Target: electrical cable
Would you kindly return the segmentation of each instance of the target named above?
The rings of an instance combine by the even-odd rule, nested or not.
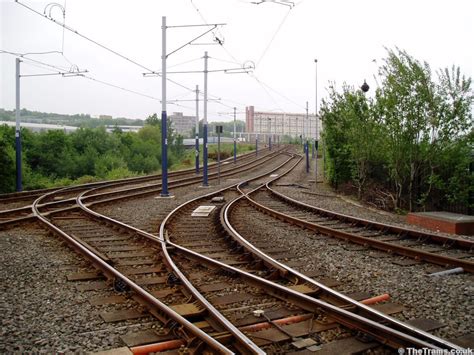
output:
[[[306,109],[305,106],[299,104],[281,93],[271,87],[267,84],[256,78],[256,76],[254,75],[256,79],[257,80],[263,85],[272,91],[286,100],[291,103],[299,107],[299,108]]]
[[[42,17],[47,19],[69,31],[74,33],[80,37],[106,50],[137,66],[148,71],[153,72],[153,70],[131,59],[126,56],[121,54],[114,50],[80,33],[76,30],[70,27],[63,23],[61,23],[50,17],[46,15],[39,12],[25,4],[17,0],[15,2],[36,14]]]
[[[76,30],[66,25],[59,22],[54,19],[42,14],[25,4],[17,0],[14,1],[38,15],[49,20],[58,25],[88,41],[112,53],[133,64],[149,72],[155,73],[157,72],[133,60],[126,56],[121,54],[94,40],[80,33]],[[166,80],[178,86],[190,91],[194,92],[194,89],[190,88],[171,79],[167,78]]]
[[[104,85],[111,87],[140,96],[161,102],[161,99],[152,96],[147,94],[145,94],[129,89],[98,79],[95,78],[88,75],[78,75],[86,79],[97,82]],[[166,103],[169,104],[185,108],[192,110],[193,108],[183,105],[175,103],[169,102]]]
[[[233,61],[227,60],[213,57],[209,56],[209,59],[214,59],[214,60],[226,63],[234,64],[243,66],[241,65],[243,64],[235,61]]]
[[[216,32],[218,32],[219,36],[218,38],[213,31],[213,34],[215,40],[216,41],[222,46],[224,37],[222,33],[219,29],[220,28],[216,28]],[[194,0],[190,0],[192,5],[203,21],[207,26],[208,24],[208,23],[197,6],[193,1]]]
[[[41,65],[31,62],[27,62],[25,61],[24,63],[29,66],[37,68],[51,71],[57,73],[58,71],[58,69],[54,69]]]
[[[25,57],[25,55],[31,54],[29,53],[20,53],[3,50],[0,50],[0,53],[3,53],[8,54],[22,58],[24,60],[30,61],[39,64],[58,70],[63,71],[70,71],[74,67],[67,68],[42,62],[31,58]]]
[[[265,49],[257,62],[257,66],[256,64],[257,68],[258,66],[267,52],[274,40],[282,27],[289,15],[290,14],[291,8],[290,8],[277,28],[270,41]]]
[[[262,88],[266,94],[276,105],[280,111],[284,112],[285,111],[281,108],[273,97],[264,86],[264,83],[260,81],[257,77],[248,73]],[[213,58],[214,60],[236,64],[242,65],[230,51],[225,47],[223,43],[219,43],[222,48],[233,61],[228,61],[221,59],[217,58]],[[289,10],[283,19],[273,36],[270,42],[260,58],[259,61],[260,62],[270,46],[274,39],[286,20],[288,16],[290,11]],[[206,25],[208,23],[201,12],[192,0],[190,0],[192,5],[198,13],[201,18]],[[222,100],[236,103],[241,106],[246,106],[246,104],[239,103],[228,99],[224,99]],[[230,108],[234,108],[227,105],[222,102],[216,102],[221,105]],[[287,98],[286,99],[295,104],[295,102]],[[275,92],[278,93],[267,85],[265,85],[269,88]],[[278,94],[283,97],[285,95]],[[211,97],[213,95],[208,95]]]
[[[179,66],[185,64],[186,64],[197,61],[202,59],[202,57],[198,57],[200,58],[197,58],[186,61],[172,65],[171,66],[167,66],[168,69]]]
[[[57,25],[68,31],[72,32],[82,38],[100,47],[105,50],[110,52],[131,63],[149,72],[155,73],[155,71],[116,51],[98,42],[87,36],[80,33],[76,30],[68,26],[64,23],[61,23],[54,19],[44,14],[42,14],[29,6],[17,0],[15,2],[36,14],[51,21]],[[167,77],[167,81],[187,90],[194,92],[195,90],[177,82]],[[237,62],[236,58],[223,46],[223,43],[219,42],[222,48]],[[217,101],[218,104],[231,108],[232,106],[227,105],[222,102]],[[207,25],[207,23],[204,18],[198,9],[197,10],[202,18]],[[192,3],[195,8],[197,7]]]
[[[86,79],[100,83],[104,85],[119,89],[123,91],[124,91],[138,95],[144,97],[161,102],[162,101],[158,98],[145,94],[132,90],[113,84],[95,78],[88,75],[82,75],[80,76]]]
[[[140,96],[161,102],[161,99],[154,97],[150,95],[138,92],[134,90],[129,89],[95,78],[89,75],[82,74],[78,74],[77,76],[114,88]],[[36,60],[30,58],[22,57],[22,53],[16,53],[3,50],[0,50],[0,53],[4,53],[23,58],[25,60],[33,62],[31,63],[24,62],[26,64],[43,69],[50,70],[50,71],[57,70],[63,72],[68,71],[61,67],[46,63]],[[169,104],[193,110],[193,108],[183,105],[175,103],[169,103]],[[56,73],[56,72],[52,74],[64,74],[62,73]]]
[[[254,75],[249,74],[250,76],[256,80],[256,81],[262,88],[268,96],[274,103],[278,109],[282,112],[285,112],[279,105],[273,97],[268,91],[261,81]]]

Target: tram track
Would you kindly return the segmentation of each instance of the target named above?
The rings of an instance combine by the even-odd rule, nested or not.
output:
[[[137,178],[140,181],[135,180],[125,179],[108,184],[104,183],[79,186],[68,187],[61,189],[52,189],[45,195],[49,196],[38,207],[52,211],[62,208],[78,208],[75,204],[75,196],[80,192],[93,190],[95,193],[86,197],[91,203],[108,203],[126,199],[140,197],[161,192],[161,182],[153,183],[157,178],[152,176]],[[31,205],[10,209],[0,210],[0,229],[22,223],[34,221],[36,217],[31,211]],[[256,159],[249,154],[238,160],[236,165],[230,163],[227,168],[222,168],[220,176],[224,177],[229,176],[242,171],[247,171],[270,159],[274,156],[275,152],[271,152]],[[180,171],[168,174],[173,179],[169,181],[170,187],[174,188],[202,182],[202,178],[192,170],[188,170]],[[215,179],[217,175],[217,166],[212,165],[209,171],[209,180]],[[132,186],[137,183],[140,186]],[[127,188],[121,188],[126,184]]]
[[[166,273],[162,258],[157,256],[159,252],[152,252],[153,247],[147,246],[147,242],[153,242],[154,247],[159,249],[161,241],[153,235],[111,220],[101,218],[84,205],[81,199],[87,199],[87,193],[93,195],[99,188],[84,191],[75,198],[76,207],[66,207],[44,203],[43,200],[54,199],[55,194],[60,196],[68,191],[58,190],[43,195],[34,202],[32,207],[34,215],[45,227],[65,240],[74,249],[88,259],[95,268],[99,269],[115,288],[119,285],[126,290],[132,291],[137,299],[155,316],[165,324],[171,324],[174,330],[176,321],[180,324],[181,339],[176,343],[192,345],[195,351],[199,352],[206,348],[222,353],[232,352],[201,330],[206,321],[204,311],[189,298],[189,292],[183,292],[181,297],[167,289],[149,289],[167,282],[171,279],[175,283],[182,282],[170,273],[167,278],[159,273]],[[208,331],[221,341],[233,344],[238,351],[245,353],[249,343],[241,333],[216,312],[218,318],[208,324]],[[187,302],[173,305],[178,309],[185,310],[185,316],[196,317],[200,316],[200,327],[194,326],[170,304],[161,303],[150,292],[154,292],[162,297],[170,296],[174,302]],[[258,164],[266,164],[275,157],[271,156],[240,168],[239,172],[255,169]],[[238,333],[238,338],[233,340],[232,333]],[[262,353],[257,347],[251,353]],[[87,204],[103,203],[102,199]],[[232,176],[236,171],[223,172]]]
[[[233,238],[234,245],[226,249],[216,240],[208,241],[209,245],[207,249],[208,256],[202,255],[202,250],[198,249],[199,253],[177,244],[172,241],[173,231],[168,236],[167,219],[162,224],[159,236],[168,238],[168,243],[180,252],[188,254],[188,258],[194,258],[198,263],[207,264],[213,268],[223,268],[233,275],[245,279],[253,285],[257,285],[269,294],[281,299],[287,300],[307,311],[315,312],[321,308],[340,323],[351,329],[356,329],[364,331],[372,337],[384,344],[389,344],[394,347],[407,346],[430,347],[457,348],[457,346],[413,327],[409,326],[366,307],[347,297],[333,292],[328,288],[286,267],[272,258],[253,247],[241,237]],[[274,282],[269,281],[257,275],[259,274],[267,278],[278,279],[284,283],[297,280],[297,284],[303,283],[303,289],[309,293],[324,293],[331,298],[339,298],[339,301],[343,300],[341,308],[320,299],[311,297]],[[254,265],[260,269],[263,265],[268,266],[262,270],[241,270],[243,264],[245,269]],[[198,199],[188,203],[187,212]],[[230,235],[224,233],[223,239],[232,239]],[[371,318],[362,316],[357,313],[370,314]],[[348,306],[354,308],[351,312],[344,310]],[[314,286],[304,289],[304,283]],[[207,195],[208,203],[210,198],[217,194]],[[392,328],[382,325],[388,322]],[[372,321],[374,317],[379,320],[379,323]],[[205,247],[198,242],[197,247]]]
[[[87,201],[88,196],[95,196],[100,187],[83,191],[75,199],[75,205],[63,208],[42,204],[42,200],[63,192],[55,191],[38,198],[33,205],[34,214],[47,228],[59,235],[89,260],[113,285],[122,284],[156,317],[163,321],[165,332],[178,329],[181,337],[175,343],[199,352],[204,349],[222,353],[270,353],[295,349],[297,341],[307,341],[305,347],[325,345],[325,332],[337,331],[331,340],[358,337],[364,334],[371,344],[369,348],[382,344],[393,348],[414,346],[418,347],[458,349],[455,345],[360,305],[349,297],[332,292],[329,288],[294,270],[259,250],[236,232],[229,220],[237,201],[246,200],[251,193],[289,171],[283,162],[278,167],[258,176],[191,200],[175,208],[162,222],[159,235],[144,231],[91,210],[92,207],[109,201],[101,199]],[[202,226],[197,229],[188,221],[190,213],[198,204],[215,205],[214,217],[202,220]],[[189,305],[177,308],[194,310],[184,315],[172,310],[175,305]],[[300,158],[289,154],[285,163],[295,162]],[[179,291],[167,289],[167,281],[171,282]],[[156,299],[150,292],[155,292],[164,299]],[[131,265],[125,265],[120,260],[128,260]],[[263,310],[259,317],[253,310]],[[223,197],[223,200],[213,200],[214,197]],[[165,302],[168,295],[173,302]],[[314,337],[318,342],[310,342]]]
[[[20,213],[25,209],[31,208],[31,204],[39,197],[48,193],[65,189],[59,187],[51,188],[9,193],[0,195],[0,221],[6,215],[13,213]],[[138,184],[149,184],[161,180],[161,174],[150,175],[107,181],[101,181],[89,183],[67,187],[68,194],[72,197],[83,191],[98,187],[111,188],[113,189],[124,185],[131,186]],[[181,170],[169,172],[168,177],[173,178],[185,176],[196,176],[195,167]],[[236,164],[239,165],[248,161],[253,161],[255,156],[254,152],[238,155]],[[211,163],[209,166],[209,172],[217,169],[217,163]],[[260,155],[263,157],[271,152],[267,149],[262,149]],[[232,161],[234,158],[228,158],[221,161],[224,166]],[[64,195],[62,201],[67,199]],[[202,165],[199,170],[202,172]],[[47,200],[43,202],[49,202]]]
[[[380,223],[341,214],[315,207],[287,196],[277,191],[269,183],[247,196],[248,202],[255,208],[262,212],[296,225],[328,236],[340,239],[385,252],[411,258],[417,261],[424,261],[447,267],[461,267],[467,272],[474,273],[474,242],[466,239],[448,237]]]

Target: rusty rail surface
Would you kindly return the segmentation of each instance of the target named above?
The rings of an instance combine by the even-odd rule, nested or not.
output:
[[[307,229],[333,237],[387,252],[412,258],[416,260],[424,261],[444,266],[461,267],[468,272],[474,272],[474,262],[448,256],[442,255],[384,241],[333,228],[292,216],[268,207],[254,200],[248,194],[247,199],[254,207],[262,212],[290,223]],[[451,247],[455,246],[461,249],[474,250],[474,242],[464,239],[451,238],[413,230],[391,225],[379,223],[339,214],[324,210],[324,213],[341,220],[353,223],[352,227],[357,224],[362,224],[366,226],[374,225],[377,230],[381,230],[385,233],[391,233],[421,239],[425,242],[432,241],[449,245]],[[268,183],[265,187],[274,195],[292,205],[315,213],[319,213],[320,209],[302,202],[296,200],[282,194],[270,188]],[[259,191],[256,189],[252,193]]]
[[[117,191],[113,191],[86,196],[85,199],[101,199],[97,201],[93,204],[102,203],[107,203],[119,200],[140,197],[149,194],[153,194],[161,191],[161,183],[151,185],[141,186]],[[31,206],[27,206],[10,210],[0,211],[0,229],[25,222],[30,222],[36,220],[36,216],[31,211]],[[279,151],[268,154],[264,156],[246,163],[241,164],[222,171],[221,177],[231,176],[231,175],[249,170],[260,164],[270,160]],[[178,180],[170,181],[170,187],[176,188],[201,182],[202,178],[198,175],[196,175]],[[52,208],[63,205],[73,204],[72,208],[78,208],[75,204],[75,198],[68,198],[63,200],[48,202],[44,202],[38,205],[39,208]],[[89,192],[106,188],[115,187],[123,185],[123,181],[107,185],[102,184],[85,191]],[[70,193],[72,191],[82,191],[85,189],[74,186],[52,191],[50,193],[62,191]],[[8,219],[7,217],[12,214],[14,215],[23,214],[23,216]],[[208,176],[211,179],[216,177],[218,173],[213,173]]]
[[[380,322],[375,322],[358,314],[342,309],[323,301],[307,296],[251,274],[246,273],[239,269],[201,255],[171,242],[167,237],[166,225],[169,217],[188,204],[203,198],[207,198],[223,193],[224,189],[190,201],[176,208],[163,222],[160,228],[160,239],[164,238],[167,242],[181,253],[185,253],[201,262],[222,268],[247,279],[252,283],[264,288],[273,295],[285,299],[289,299],[296,304],[310,311],[322,309],[341,323],[351,328],[358,329],[378,339],[380,343],[384,344],[388,343],[395,348],[402,346],[427,347],[436,349],[441,348],[459,349],[457,346],[418,329],[400,322],[340,294],[332,293],[334,297],[339,297],[348,303],[363,311],[367,315],[375,316]],[[258,254],[260,259],[268,266],[281,270],[283,275],[290,275],[312,283],[330,293],[331,289],[308,278],[285,266],[268,256],[260,252],[256,248],[250,247],[248,242],[240,236],[237,241],[251,254]],[[233,200],[225,207],[226,211],[237,200]],[[391,324],[392,328],[380,323],[387,321]],[[232,228],[227,219],[226,223],[227,227]]]
[[[93,266],[99,270],[109,279],[117,279],[124,283],[135,293],[152,312],[153,315],[158,315],[158,319],[164,321],[170,318],[182,326],[186,333],[190,333],[184,338],[191,339],[195,336],[215,351],[221,354],[234,354],[228,349],[217,341],[170,308],[156,298],[105,261],[99,256],[94,253],[72,236],[66,233],[52,223],[42,215],[38,208],[38,204],[43,198],[60,190],[57,190],[44,195],[35,200],[32,207],[34,214],[45,227],[59,236],[63,239],[76,251],[90,261]],[[155,236],[155,241],[160,242]]]

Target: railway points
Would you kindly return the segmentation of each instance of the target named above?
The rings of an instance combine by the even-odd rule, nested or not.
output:
[[[198,189],[200,182],[193,169],[170,175],[170,187],[177,198],[165,201],[154,199],[160,192],[159,176],[6,196],[2,200],[0,240],[7,254],[3,256],[4,273],[10,287],[6,293],[6,300],[16,304],[6,311],[16,321],[5,325],[3,351],[31,351],[39,348],[60,351],[120,351],[131,353],[174,351],[181,353],[334,353],[342,350],[363,353],[390,353],[399,348],[461,349],[468,346],[472,300],[466,298],[472,283],[472,240],[392,226],[365,216],[361,219],[316,205],[315,201],[336,198],[330,194],[303,194],[300,187],[305,185],[304,159],[286,148],[263,152],[257,160],[252,153],[239,157],[237,165],[223,165],[221,186],[214,183],[217,178],[210,166],[209,189]],[[384,253],[368,243],[353,243],[328,236],[335,231],[364,234],[365,238],[391,238],[390,242],[423,249],[425,253],[457,255],[465,264],[463,273],[440,277],[427,277],[431,273],[455,266],[417,257],[409,259],[394,252]],[[213,206],[208,215],[192,217],[192,213],[198,206]],[[41,285],[41,290],[30,299],[27,295]],[[438,294],[426,294],[434,286]]]

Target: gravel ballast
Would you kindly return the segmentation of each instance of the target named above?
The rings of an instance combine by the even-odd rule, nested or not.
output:
[[[123,346],[120,336],[137,328],[144,329],[158,326],[159,322],[148,316],[134,321],[123,321],[115,323],[105,323],[100,317],[100,312],[126,308],[136,308],[137,304],[130,300],[120,305],[92,306],[88,299],[114,295],[112,288],[79,292],[76,287],[91,281],[67,281],[67,276],[78,271],[91,271],[85,261],[56,237],[50,236],[40,228],[31,225],[0,232],[0,247],[2,251],[0,256],[2,287],[0,309],[2,314],[0,336],[0,352],[5,354],[31,352],[49,353],[97,351]]]
[[[285,246],[292,252],[299,254],[306,265],[300,271],[316,270],[324,270],[325,276],[332,277],[344,283],[338,288],[346,293],[367,291],[373,295],[389,293],[393,302],[403,304],[406,308],[397,318],[405,320],[416,318],[427,318],[439,321],[447,326],[435,331],[435,334],[448,338],[458,337],[470,333],[472,320],[474,316],[474,277],[468,273],[439,277],[428,277],[427,274],[440,268],[434,265],[425,263],[408,266],[395,265],[391,262],[401,258],[397,256],[383,256],[383,253],[376,253],[380,258],[369,256],[369,250],[349,250],[354,245],[319,235],[279,222],[254,210],[254,213],[246,213],[246,223],[242,231],[243,236],[252,233],[268,240],[269,244]],[[379,222],[407,226],[401,216],[356,205],[347,199],[337,198],[333,190],[320,182],[316,191],[314,187],[314,176],[307,177],[304,164],[300,164],[294,171],[278,181],[274,186],[277,191],[304,202],[323,208],[361,218],[375,220]],[[311,188],[307,189],[277,185],[294,183]],[[316,192],[327,197],[308,194],[304,191]],[[313,184],[308,184],[308,179],[313,179]]]
[[[115,294],[110,290],[78,292],[76,288],[77,282],[67,282],[67,276],[73,272],[90,270],[84,260],[56,237],[47,235],[45,231],[37,227],[24,226],[0,232],[2,291],[0,309],[2,311],[0,353],[35,351],[47,353],[104,350],[124,346],[119,336],[134,330],[158,327],[160,323],[147,316],[138,320],[113,323],[103,323],[98,312],[117,309],[114,305],[95,307],[90,305],[88,298]],[[238,229],[244,236],[249,234],[274,246],[282,246],[298,256],[295,260],[303,262],[304,266],[294,267],[301,271],[320,270],[325,277],[330,277],[341,282],[337,289],[345,293],[365,291],[373,295],[389,293],[393,302],[405,305],[405,310],[395,317],[404,320],[423,317],[436,320],[446,325],[433,333],[446,338],[457,337],[471,332],[471,324],[474,314],[474,279],[469,273],[435,278],[426,277],[427,273],[433,270],[433,265],[424,264],[402,267],[387,261],[395,256],[378,258],[369,256],[365,251],[350,250],[344,242],[335,241],[284,223],[259,213],[249,207],[244,226]],[[247,172],[239,176],[223,179],[220,186],[215,186],[211,180],[209,188],[192,186],[169,190],[175,196],[167,200],[156,195],[102,206],[95,206],[94,210],[157,235],[160,222],[177,206],[193,197],[197,197],[235,183],[238,178],[250,176],[256,172]],[[316,189],[307,182],[313,177],[306,175],[303,162],[290,174],[279,180],[277,184],[296,183],[310,188],[305,190],[297,187],[276,186],[277,190],[292,197],[323,208],[381,222],[406,226],[404,217],[381,211],[370,210],[345,198],[335,197],[335,193],[321,182]],[[284,161],[282,157],[273,159],[273,167]],[[120,307],[130,308],[137,306],[130,301]],[[319,193],[314,195],[305,192]]]

